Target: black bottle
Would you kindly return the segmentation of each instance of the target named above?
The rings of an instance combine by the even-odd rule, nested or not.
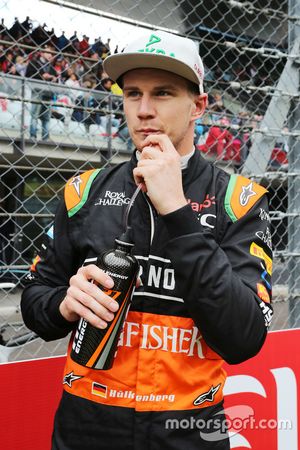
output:
[[[133,292],[136,282],[139,267],[138,262],[135,257],[131,255],[131,251],[134,244],[128,239],[129,228],[126,233],[119,238],[115,240],[115,248],[104,253],[98,257],[96,265],[107,273],[114,280],[114,285],[112,289],[102,289],[105,293],[113,298],[119,303],[119,307],[112,322],[108,322],[107,328],[103,329],[99,329],[91,325],[86,320],[81,319],[75,333],[72,346],[71,357],[75,362],[89,368],[106,370],[112,367],[117,347],[118,340],[130,305]]]

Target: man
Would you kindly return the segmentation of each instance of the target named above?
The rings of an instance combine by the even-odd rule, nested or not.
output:
[[[112,279],[93,264],[98,254],[113,247],[115,238],[123,232],[123,218],[126,207],[138,183],[142,184],[143,193],[137,197],[131,219],[135,256],[139,260],[141,283],[133,295],[133,301],[123,329],[113,367],[109,371],[88,369],[73,362],[68,354],[63,383],[64,392],[55,420],[52,448],[61,450],[90,449],[190,449],[229,449],[228,437],[219,431],[222,416],[223,392],[226,375],[222,367],[223,360],[235,364],[254,356],[263,344],[272,311],[270,305],[271,250],[262,238],[268,231],[266,190],[241,176],[231,176],[206,162],[193,147],[194,121],[203,115],[207,96],[203,92],[203,66],[194,43],[188,39],[157,31],[139,38],[127,47],[123,53],[110,56],[104,63],[104,69],[113,80],[117,80],[124,90],[124,110],[131,136],[137,150],[129,162],[102,171],[93,170],[71,179],[65,187],[65,201],[59,206],[54,225],[54,239],[49,239],[47,251],[31,272],[22,300],[24,322],[46,340],[61,338],[75,328],[80,316],[96,327],[104,329],[118,308],[116,302],[88,280],[94,279],[103,287],[113,289]]]
[[[49,125],[51,113],[49,103],[53,97],[53,93],[50,87],[46,87],[40,83],[33,82],[31,87],[32,93],[31,97],[33,101],[31,109],[30,137],[36,140],[37,136],[38,119],[41,119],[42,129],[42,140],[46,140],[49,139]],[[53,48],[47,45],[41,53],[40,55],[30,61],[27,67],[26,73],[26,77],[53,83],[57,81],[57,74],[52,64],[54,56],[52,52]]]

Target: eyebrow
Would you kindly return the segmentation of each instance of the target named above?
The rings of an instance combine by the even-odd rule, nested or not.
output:
[[[169,84],[165,84],[167,85],[163,85],[155,86],[153,89],[153,91],[164,90],[173,90],[173,91],[177,90],[177,87],[173,85]],[[123,91],[135,90],[139,90],[141,89],[137,86],[131,85],[133,86],[127,86],[123,88]]]

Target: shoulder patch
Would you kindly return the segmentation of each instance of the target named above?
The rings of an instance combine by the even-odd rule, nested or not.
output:
[[[67,181],[64,192],[64,196],[66,207],[68,212],[68,216],[71,217],[77,213],[85,203],[88,197],[89,192],[93,181],[100,171],[102,169],[95,169],[84,172],[80,175],[72,177],[71,179]]]
[[[225,199],[225,209],[232,222],[236,221],[245,215],[252,207],[267,191],[266,189],[253,181],[240,175],[233,174],[230,177],[229,183],[227,187]]]

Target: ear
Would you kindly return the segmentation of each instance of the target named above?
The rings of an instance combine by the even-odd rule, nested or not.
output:
[[[196,95],[194,99],[194,103],[192,112],[191,117],[191,121],[194,121],[200,118],[204,113],[207,105],[208,100],[208,96],[206,93],[202,93],[204,94]]]

